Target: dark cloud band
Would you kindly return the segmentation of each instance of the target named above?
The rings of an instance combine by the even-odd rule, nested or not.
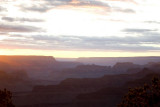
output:
[[[7,17],[3,17],[0,19],[10,22],[16,22],[14,21],[23,22],[43,22],[45,21],[41,19],[37,19],[25,18],[17,18]]]
[[[92,37],[74,36],[57,36],[41,35],[23,36],[17,35],[14,39],[15,35],[10,37],[9,38],[2,41],[1,42],[0,44],[4,47],[4,43],[9,43],[5,45],[9,47],[10,46],[17,48],[22,48],[35,49],[39,49],[46,50],[44,49],[52,50],[56,49],[57,50],[98,50],[100,51],[105,50],[109,51],[110,50],[114,50],[133,51],[145,51],[156,50],[160,50],[160,47],[152,46],[153,45],[159,45],[160,43],[160,36],[158,34],[153,36],[152,34],[138,37]]]
[[[12,25],[0,24],[0,32],[40,32],[45,31],[43,29],[36,27],[31,26],[19,25]]]

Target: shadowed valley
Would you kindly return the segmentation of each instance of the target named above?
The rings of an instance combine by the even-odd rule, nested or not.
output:
[[[88,65],[83,62],[69,61],[59,61],[52,57],[44,56],[0,56],[0,89],[6,88],[12,92],[13,96],[13,102],[16,107],[100,107],[98,106],[105,107],[114,107],[120,103],[125,93],[127,93],[129,87],[133,87],[131,88],[142,86],[146,83],[150,84],[151,79],[155,76],[160,78],[160,63],[156,59],[155,63],[153,60],[146,62],[146,64],[142,63],[141,64],[133,62],[126,62],[126,58],[124,58],[124,62],[121,57],[122,62],[117,62],[115,61],[113,66],[106,64],[107,65],[89,63]]]

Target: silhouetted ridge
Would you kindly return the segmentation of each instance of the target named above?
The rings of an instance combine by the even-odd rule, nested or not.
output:
[[[63,80],[67,78],[94,78],[104,76],[102,75],[112,73],[111,68],[110,66],[106,66],[92,65],[78,65],[78,66],[74,68],[69,68],[61,70],[63,71],[57,72],[53,72],[50,74],[50,78],[56,79],[59,80]]]
[[[55,58],[51,56],[7,56],[3,55],[5,56],[1,55],[0,56],[0,61],[3,62],[11,63],[15,63],[18,62],[16,63],[21,62],[34,61],[38,61],[36,62],[41,61],[49,61],[56,62]]]
[[[0,70],[4,70],[9,72],[13,71],[12,72],[16,70],[25,70],[30,77],[36,79],[49,79],[48,77],[50,74],[50,72],[54,72],[59,71],[65,68],[71,68],[76,66],[80,64],[81,63],[73,62],[60,62],[56,61],[54,57],[50,56],[0,56]]]
[[[158,57],[84,57],[86,58],[82,57],[77,59],[78,62],[81,62],[85,64],[93,64],[104,65],[108,65],[112,66],[116,64],[118,62],[134,62],[132,63],[143,65],[148,63],[149,62],[160,62],[160,57],[156,56]]]
[[[124,85],[125,82],[128,81],[134,80],[140,78],[141,78],[148,74],[153,73],[154,73],[154,71],[147,69],[143,69],[143,70],[137,73],[133,74],[124,74],[110,75],[106,75],[102,77],[98,78],[68,78],[64,80],[57,85],[43,86],[38,86],[33,89],[33,92],[43,91],[45,92],[44,90],[54,90],[55,87],[64,88],[64,89],[67,88],[66,90],[70,89],[71,88],[78,91],[79,89],[82,90],[86,90],[90,89],[95,90],[105,87],[118,87]],[[61,90],[60,88],[59,90]],[[49,91],[45,91],[47,92]]]
[[[133,68],[131,69],[136,68],[140,68],[140,65],[134,64],[131,62],[118,62],[113,66],[112,70],[113,68],[113,71],[118,73],[118,72],[122,73],[126,73],[127,70]]]

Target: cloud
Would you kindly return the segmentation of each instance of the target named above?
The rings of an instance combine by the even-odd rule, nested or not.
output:
[[[93,6],[98,7],[104,7],[106,8],[111,7],[109,5],[100,1],[94,0],[90,1],[78,0],[73,0],[68,4],[75,6],[91,6],[95,7]]]
[[[107,13],[114,12],[118,12],[130,14],[136,13],[136,11],[130,8],[119,7],[115,7],[114,4],[115,3],[110,4],[107,2],[103,2],[106,1],[113,1],[117,2],[117,1],[129,3],[133,3],[135,1],[131,0],[100,0],[102,1],[98,0],[41,0],[41,2],[35,2],[32,4],[28,6],[26,5],[20,5],[21,10],[25,12],[34,12],[45,13],[50,10],[55,9],[63,8],[76,9],[76,8],[80,9],[84,9],[84,8],[86,9],[93,10],[94,13],[103,14],[103,15]]]
[[[37,5],[33,5],[28,7],[27,6],[23,6],[21,7],[22,11],[25,11],[23,12],[27,11],[38,12],[42,13],[46,12],[52,8],[46,7],[48,6]],[[44,5],[45,5],[45,4],[44,3]]]
[[[113,1],[117,2],[117,1],[129,3],[134,3],[134,0],[100,0],[102,1],[98,0],[41,0],[41,2],[35,2],[32,4],[28,6],[29,5],[20,5],[21,10],[25,12],[34,12],[45,13],[50,10],[52,9],[63,8],[75,9],[76,8],[82,9],[86,8],[90,9],[98,9],[95,11],[96,10],[94,10],[95,14],[97,10],[98,12],[99,10],[101,14],[105,14],[105,12],[110,12],[112,11],[110,10],[114,10],[111,12],[117,12],[128,13],[136,13],[136,11],[130,8],[118,7],[114,7],[114,3],[112,4],[107,3],[109,2],[103,2],[106,1]],[[102,11],[103,9],[103,13]]]
[[[123,3],[119,5],[118,3],[124,2],[127,3],[133,3],[133,0],[36,0],[33,2],[27,2],[33,0],[28,0],[25,5],[19,4],[24,2],[18,2],[17,5],[11,5],[15,3],[7,4],[14,6],[18,6],[24,12],[19,12],[16,7],[9,11],[8,12],[5,17],[0,18],[6,23],[0,25],[0,34],[6,35],[6,38],[0,41],[0,46],[3,47],[3,46],[7,47],[20,48],[39,49],[46,50],[44,49],[55,50],[53,49],[60,50],[113,50],[136,51],[160,50],[159,46],[160,44],[160,35],[157,29],[146,29],[130,28],[122,30],[120,34],[125,32],[127,36],[133,33],[133,36],[122,37],[113,36],[111,37],[98,37],[86,37],[91,34],[87,33],[87,29],[93,29],[98,28],[97,32],[101,31],[100,29],[104,30],[104,32],[109,33],[107,30],[108,26],[115,26],[116,27],[115,31],[118,31],[118,29],[122,29],[121,26],[122,24],[122,28],[124,24],[114,22],[112,25],[111,21],[117,21],[121,22],[124,21],[126,25],[126,23],[124,17],[114,17],[120,13],[121,11],[120,15],[124,15],[123,13],[135,13],[137,12],[133,9],[137,7],[124,4]],[[67,9],[83,9],[87,15],[89,11],[96,13],[97,11],[102,13],[99,15],[95,16],[90,15],[85,17],[91,17],[86,20],[82,18],[84,21],[84,23],[78,24],[77,22],[77,26],[81,25],[82,29],[87,23],[88,19],[93,20],[90,26],[85,30],[88,35],[84,36],[63,36],[47,35],[51,32],[44,32],[47,34],[42,35],[42,33],[37,33],[44,30],[42,28],[31,26],[27,26],[31,23],[26,22],[43,22],[45,20],[37,19],[35,18],[40,16],[37,15],[41,15],[49,10],[54,9],[62,9],[60,8]],[[50,23],[48,24],[53,24],[53,31],[58,24],[58,29],[65,24],[68,27],[72,26],[76,19],[72,23],[66,24],[61,21],[61,17],[57,25],[54,23]],[[24,18],[18,17],[22,14],[20,13],[25,14],[30,17],[33,14],[37,17],[33,18]],[[45,25],[44,28],[52,19],[44,15],[50,15],[48,14],[43,14],[46,19],[46,23],[40,23]],[[68,31],[65,29],[61,29],[61,32],[67,32],[68,34],[72,34],[72,29]],[[16,22],[16,25],[7,25],[8,22]],[[160,23],[155,21],[145,22],[148,23],[155,23],[159,24]],[[106,12],[115,12],[115,14],[108,15]],[[28,12],[38,12],[41,14],[33,13],[26,13]],[[111,35],[115,28],[110,28],[111,30]],[[5,10],[0,7],[0,12]],[[54,19],[54,15],[53,20],[58,20],[58,16]],[[130,23],[133,24],[137,19]],[[11,17],[12,14],[17,17]],[[14,15],[14,11],[18,13]],[[23,25],[23,21],[27,25]],[[103,21],[97,18],[104,19]],[[80,19],[82,17],[76,16]],[[15,33],[9,33],[13,31]],[[38,35],[32,35],[36,33]],[[137,37],[133,37],[135,34]],[[11,7],[7,9],[12,9]],[[89,22],[88,24],[90,24],[90,20]],[[48,25],[46,29],[49,27]],[[38,24],[34,23],[32,24]],[[27,34],[28,35],[22,35]],[[70,17],[73,18],[75,17]]]
[[[131,28],[122,30],[123,32],[130,33],[144,33],[148,32],[157,31],[156,29],[140,29],[132,28],[130,29]]]
[[[0,12],[7,11],[7,9],[1,6],[0,7]]]
[[[157,45],[160,45],[160,34],[154,35],[156,34],[149,34],[151,35],[146,35],[138,37],[114,37],[93,37],[75,36],[61,36],[45,35],[41,35],[23,36],[18,36],[20,35],[9,37],[9,38],[2,41],[0,42],[1,46],[11,47],[11,46],[15,48],[25,48],[30,49],[55,50],[97,50],[101,51],[103,50],[107,51],[114,50],[133,51],[143,51],[156,50],[160,50],[160,47]]]
[[[134,0],[103,0],[106,1],[111,1],[118,2],[116,1],[121,2],[127,2],[128,4],[128,2],[131,3],[137,4],[138,3]]]
[[[71,6],[83,6],[81,7],[86,6],[94,6],[105,7],[109,7],[109,5],[105,3],[98,0],[86,0],[88,1],[84,0],[47,0],[48,4],[51,4],[53,6],[62,6],[66,5]]]
[[[2,17],[1,19],[9,22],[13,22],[17,21],[22,22],[44,22],[44,20],[40,19],[36,19],[22,18],[18,18],[6,17]]]
[[[117,8],[113,8],[113,11],[125,13],[135,13],[137,12],[132,9],[126,8],[128,9]]]
[[[154,44],[160,44],[160,34],[157,29],[124,29],[123,31],[127,33],[131,33],[132,34],[137,33],[135,34],[140,34],[139,37],[130,37],[131,39],[129,40],[137,41],[137,45],[139,43]]]
[[[160,24],[160,22],[158,21],[144,21],[145,23],[154,24]]]
[[[3,32],[41,32],[44,30],[42,29],[37,27],[22,25],[10,25],[0,24],[0,31]]]
[[[88,1],[84,0],[42,0],[42,2],[37,2],[36,4],[32,4],[31,6],[20,5],[21,10],[24,11],[40,12],[41,13],[47,12],[48,10],[53,9],[58,7],[62,7],[62,8],[67,6],[68,7],[87,7],[89,8],[94,7],[105,8],[109,8],[111,7],[107,4],[97,0],[86,0]]]

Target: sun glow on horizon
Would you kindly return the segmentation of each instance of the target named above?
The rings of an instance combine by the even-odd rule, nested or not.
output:
[[[0,12],[0,55],[41,55],[58,57],[62,58],[93,57],[108,57],[141,56],[159,56],[160,52],[160,24],[159,15],[156,11],[160,9],[159,5],[160,1],[154,0],[150,1],[150,0],[141,1],[137,0],[87,0],[89,1],[81,0],[34,0],[36,1],[30,0],[6,0],[1,1]]]
[[[58,58],[71,58],[88,57],[136,57],[136,56],[138,57],[143,56],[141,57],[146,56],[160,56],[160,51],[156,51],[144,52],[146,53],[142,52],[128,52],[120,51],[122,52],[114,51],[102,51],[104,52],[100,51],[60,51],[56,50],[58,51],[48,50],[40,50],[24,49],[3,49],[5,50],[0,50],[0,55],[20,55],[24,56],[22,55],[29,56],[52,56]]]

